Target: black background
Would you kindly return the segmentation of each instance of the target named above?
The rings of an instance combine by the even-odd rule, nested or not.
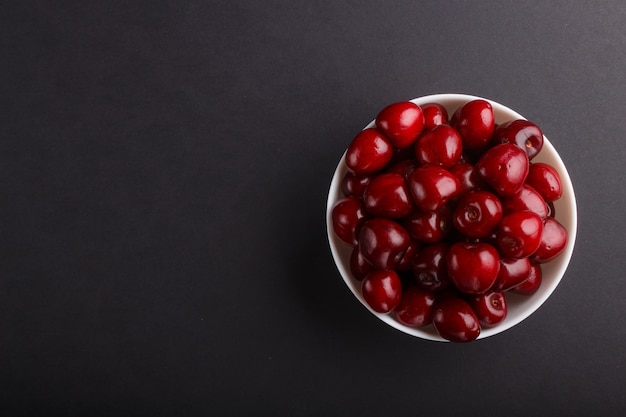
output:
[[[0,363],[2,416],[251,415],[402,415],[617,416],[626,413],[624,208],[626,81],[626,7],[622,1],[590,2],[578,0],[545,2],[336,1],[332,2],[249,1],[11,2],[0,7]],[[333,264],[325,232],[325,206],[331,175],[350,140],[386,103],[445,92],[476,94],[506,104],[540,125],[569,168],[578,201],[579,232],[570,268],[552,297],[530,318],[503,334],[465,345],[430,342],[412,338],[382,324],[354,299]]]

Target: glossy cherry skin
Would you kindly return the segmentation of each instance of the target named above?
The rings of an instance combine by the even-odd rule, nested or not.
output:
[[[412,145],[424,128],[424,118],[422,110],[418,105],[408,101],[404,101],[391,104],[382,109],[376,118],[376,125],[380,131],[384,133],[389,139],[395,148],[401,149],[406,148]]]
[[[373,265],[368,261],[364,257],[359,249],[358,245],[353,248],[350,259],[350,270],[354,278],[359,281],[362,281],[365,276],[374,269]]]
[[[497,247],[504,258],[520,258],[527,257],[534,253],[540,246],[543,226],[542,220],[537,213],[529,211],[521,211],[508,214],[503,217],[498,227],[496,234]]]
[[[403,224],[405,228],[413,238],[422,243],[433,243],[441,241],[447,234],[452,225],[452,213],[449,207],[445,206],[435,212],[416,210],[404,219]]]
[[[401,175],[407,180],[412,172],[420,165],[418,161],[413,158],[410,158],[393,164],[384,172],[389,173],[393,173]]]
[[[379,313],[388,313],[394,310],[400,302],[402,295],[402,286],[401,281],[397,273],[393,270],[374,270],[366,275],[361,284],[361,291],[364,298],[368,305],[375,311]]]
[[[495,120],[491,104],[484,100],[478,99],[466,103],[456,110],[451,119],[450,123],[459,133],[462,139],[464,148],[471,149],[479,149],[484,147],[491,141],[495,128]]]
[[[366,221],[360,228],[358,244],[365,259],[376,268],[381,269],[391,269],[395,268],[402,258],[410,243],[410,237],[408,233],[404,228],[394,221],[382,218],[374,218]]]
[[[567,244],[568,238],[568,233],[564,226],[555,219],[550,217],[547,217],[544,222],[539,245],[537,250],[531,255],[531,260],[536,263],[546,263],[551,261],[561,254]]]
[[[562,186],[560,177],[556,169],[548,164],[538,162],[530,165],[528,176],[526,182],[536,190],[543,198],[547,202],[552,202],[559,199],[562,195]]]
[[[335,234],[345,243],[351,246],[355,246],[358,242],[357,238],[358,234],[359,228],[368,217],[362,200],[356,197],[350,196],[338,201],[332,209],[332,223]]]
[[[476,167],[476,172],[483,181],[491,186],[500,197],[507,197],[516,194],[521,188],[527,177],[529,169],[529,161],[526,152],[521,149],[517,146],[512,144],[500,144],[488,149],[477,162]]]
[[[424,130],[428,130],[432,129],[437,126],[444,124],[448,124],[448,113],[445,107],[438,103],[428,103],[420,106],[423,112],[424,118]]]
[[[439,291],[449,287],[451,283],[447,271],[446,257],[449,245],[445,243],[439,243],[431,245],[424,246],[419,250],[413,259],[413,273],[418,286],[429,291]]]
[[[344,196],[354,196],[362,198],[364,192],[374,175],[357,175],[351,172],[347,172],[342,179],[341,184],[341,189]]]
[[[487,292],[470,297],[469,303],[476,315],[481,325],[488,327],[492,327],[502,322],[506,318],[508,310],[505,296],[503,292],[489,290]]]
[[[532,160],[541,150],[543,146],[544,140],[543,134],[540,128],[535,124],[527,120],[521,119],[516,119],[501,124],[494,130],[493,141],[495,144],[502,143],[508,143],[515,144],[527,153],[529,160]]]
[[[527,295],[532,295],[538,290],[541,285],[542,281],[542,269],[540,264],[532,263],[531,261],[530,272],[528,278],[523,282],[512,289],[511,291],[518,294]]]
[[[374,128],[369,128],[363,130],[357,134],[350,144],[346,152],[345,161],[348,169],[357,175],[362,175],[375,173],[381,171],[390,161],[393,155],[393,146],[383,133]]]
[[[529,277],[531,268],[531,263],[529,258],[502,258],[500,261],[500,269],[496,281],[492,287],[492,290],[505,292],[519,285]]]
[[[440,336],[445,339],[454,342],[469,342],[475,340],[480,334],[480,323],[476,315],[470,305],[465,301],[457,297],[452,296],[436,302],[433,311],[433,325]]]
[[[496,248],[485,242],[469,243],[456,242],[449,249],[446,258],[447,270],[450,278],[455,287],[461,292],[471,294],[479,294],[484,292],[491,288],[497,277],[500,266],[500,257]]]
[[[437,165],[448,168],[456,164],[459,160],[462,154],[462,143],[460,135],[455,129],[448,125],[439,125],[430,130],[426,131],[419,137],[415,143],[415,150],[417,159],[420,163]]]
[[[402,292],[401,300],[395,311],[396,318],[400,323],[410,327],[422,327],[432,323],[432,312],[435,299],[435,295],[431,292],[420,288],[416,286],[411,286]]]
[[[518,192],[512,196],[502,199],[502,206],[505,215],[517,211],[529,210],[535,212],[543,219],[548,217],[549,210],[547,204],[543,198],[534,188],[527,184],[524,184]]]
[[[398,262],[395,268],[398,271],[411,271],[413,267],[413,260],[416,255],[421,247],[420,243],[412,239],[411,239],[407,248],[407,249]]]
[[[482,183],[478,178],[478,176],[475,171],[474,165],[470,163],[466,162],[460,162],[448,169],[459,181],[460,185],[460,190],[458,194],[460,196],[470,191],[480,189],[484,187]]]
[[[413,202],[406,185],[405,179],[402,175],[393,173],[384,173],[376,176],[371,180],[364,193],[363,199],[367,212],[373,216],[391,218],[401,218],[406,216],[413,210],[414,206]]]
[[[503,214],[503,209],[499,198],[490,192],[477,190],[469,192],[461,197],[454,211],[452,218],[453,223],[457,230],[467,237],[474,238],[482,238],[487,236],[498,226]]]
[[[457,178],[448,171],[441,167],[432,165],[425,165],[417,168],[411,173],[408,183],[409,190],[417,207],[424,211],[437,211],[449,200],[457,195],[460,189],[460,184]]]

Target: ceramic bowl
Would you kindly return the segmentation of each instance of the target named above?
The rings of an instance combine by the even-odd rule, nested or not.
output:
[[[570,177],[562,160],[551,142],[544,135],[544,144],[540,153],[534,158],[532,162],[544,162],[553,166],[560,175],[563,193],[561,198],[554,202],[556,218],[568,231],[568,242],[564,250],[555,260],[542,265],[543,277],[541,287],[532,295],[520,295],[507,292],[508,314],[504,321],[493,327],[483,327],[478,339],[489,337],[509,329],[527,318],[541,306],[548,299],[564,276],[572,255],[577,231],[577,211],[574,191]],[[397,321],[393,313],[385,314],[377,313],[368,306],[361,293],[360,287],[361,283],[351,276],[349,262],[352,249],[337,238],[332,229],[331,211],[336,202],[343,197],[340,184],[347,170],[344,160],[345,152],[340,159],[331,181],[327,203],[326,217],[327,231],[331,252],[341,277],[359,302],[376,317],[388,325],[411,336],[434,341],[445,341],[436,331],[432,325],[418,328],[408,327]],[[458,107],[471,100],[482,99],[489,101],[493,108],[496,125],[514,119],[526,119],[522,115],[505,106],[487,98],[461,94],[436,94],[410,100],[419,105],[434,102],[442,104],[451,116]],[[376,124],[372,122],[365,127],[372,127]]]

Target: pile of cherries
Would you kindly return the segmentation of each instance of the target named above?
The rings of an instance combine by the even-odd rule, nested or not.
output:
[[[492,106],[488,101],[476,99],[459,107],[450,118],[445,108],[436,102],[419,106],[410,101],[393,103],[380,111],[373,127],[364,129],[353,139],[346,152],[345,161],[348,171],[342,179],[341,186],[344,196],[332,208],[332,225],[337,238],[353,248],[349,265],[353,277],[360,282],[363,298],[375,312],[394,314],[396,320],[407,326],[417,327],[433,325],[441,337],[454,342],[472,341],[480,335],[481,327],[498,325],[505,319],[507,312],[507,292],[530,295],[536,292],[542,281],[541,265],[554,259],[564,250],[568,236],[566,229],[556,220],[553,202],[562,196],[560,174],[549,164],[532,161],[543,147],[543,133],[537,125],[522,118],[496,125]]]

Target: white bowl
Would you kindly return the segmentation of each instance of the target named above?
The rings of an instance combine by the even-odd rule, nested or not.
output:
[[[560,175],[563,193],[561,198],[554,202],[556,218],[568,231],[568,242],[563,252],[554,260],[542,266],[543,277],[541,286],[532,296],[507,293],[508,314],[504,321],[493,327],[483,327],[478,339],[485,338],[502,332],[516,325],[531,315],[549,298],[563,277],[572,255],[577,231],[577,210],[573,186],[565,165],[549,140],[545,136],[542,151],[534,158],[532,162],[544,162],[553,166]],[[409,335],[424,339],[436,341],[447,341],[440,337],[432,325],[416,328],[406,326],[397,321],[393,314],[380,314],[371,309],[362,296],[360,288],[361,283],[352,277],[350,270],[350,256],[352,249],[335,236],[332,226],[332,209],[336,202],[343,197],[340,184],[347,170],[343,154],[331,182],[327,203],[326,218],[328,239],[335,263],[343,279],[356,298],[374,315],[387,324]],[[491,103],[497,124],[516,119],[526,119],[522,115],[501,104],[485,98],[461,94],[436,94],[409,100],[419,105],[435,102],[444,106],[451,117],[455,110],[466,102],[477,99],[484,99]],[[376,122],[372,121],[366,128],[374,126]]]

